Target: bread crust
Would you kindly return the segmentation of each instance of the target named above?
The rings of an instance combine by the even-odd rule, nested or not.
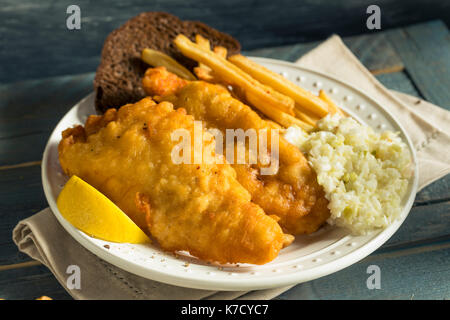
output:
[[[196,34],[200,34],[210,40],[212,46],[224,46],[230,55],[239,53],[241,47],[238,41],[229,35],[218,31],[198,21],[183,21],[171,14],[163,12],[144,12],[131,19],[108,35],[103,46],[100,65],[98,66],[94,82],[94,87],[96,94],[95,104],[98,110],[102,113],[111,107],[118,108],[123,105],[138,101],[146,96],[141,83],[145,72],[148,67],[140,58],[143,48],[149,48],[161,51],[171,56],[190,70],[197,65],[194,61],[183,56],[173,44],[173,40],[180,32],[194,41]]]

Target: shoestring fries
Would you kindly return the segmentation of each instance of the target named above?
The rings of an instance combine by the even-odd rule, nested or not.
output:
[[[304,111],[303,108],[322,118],[329,113],[327,103],[322,100],[310,92],[296,85],[282,76],[256,63],[244,56],[237,54],[239,55],[234,55],[228,58],[228,60],[260,82],[271,87],[275,90],[294,99],[296,103],[296,107],[301,109],[298,111]]]
[[[196,77],[187,69],[180,64],[175,60],[162,52],[147,48],[142,51],[141,59],[148,64],[154,67],[164,66],[167,70],[185,79],[190,80],[196,80]]]
[[[344,112],[337,106],[325,92],[324,90],[320,90],[319,93],[319,98],[323,100],[323,101],[327,103],[329,111],[333,114],[338,113],[343,116],[345,116]]]
[[[195,44],[183,35],[178,35],[174,42],[182,54],[198,62],[198,67],[193,69],[199,79],[221,85],[230,89],[233,96],[237,97],[248,103],[260,111],[271,120],[284,127],[295,125],[307,131],[314,129],[317,121],[329,113],[338,113],[345,116],[344,112],[321,90],[318,96],[298,86],[277,73],[273,72],[241,55],[233,55],[227,59],[227,50],[222,47],[211,48],[209,40],[199,35],[195,36]]]
[[[263,113],[270,119],[274,121],[282,126],[286,128],[295,125],[299,127],[308,132],[314,128],[314,124],[312,125],[305,122],[295,117],[283,112],[276,108],[272,108],[268,107]],[[249,92],[247,98],[248,99],[254,101],[254,103],[261,105],[260,101],[261,97],[257,96],[252,96],[253,92]]]
[[[213,83],[220,83],[220,79],[214,76],[214,73],[211,68],[200,62],[199,62],[197,67],[194,68],[194,72],[199,79],[205,81]],[[197,34],[195,38],[196,43],[204,50],[211,51],[211,48],[209,40],[198,34]],[[213,49],[215,53],[224,59],[226,59],[227,55],[227,49],[223,47],[218,46]]]
[[[313,118],[300,111],[296,108],[294,111],[296,117],[304,122],[313,126],[314,127],[319,119],[317,118]]]
[[[209,51],[211,49],[209,40],[198,34],[197,34],[195,38],[196,43],[203,49]],[[211,75],[212,70],[201,62],[199,62],[198,65],[198,67],[194,69],[194,72],[196,71],[195,69],[201,69],[200,72],[201,74],[208,75],[211,79],[212,77],[212,73]]]
[[[293,116],[295,104],[293,99],[275,91],[274,89],[260,83],[249,75],[225,59],[210,51],[202,49],[199,45],[192,42],[186,37],[180,34],[175,38],[174,43],[185,56],[202,63],[212,69],[215,75],[230,85],[239,87],[244,92],[246,100],[265,115],[272,114],[271,109],[276,108],[283,112]]]
[[[213,51],[222,58],[225,59],[227,58],[227,49],[225,47],[219,46],[215,46],[217,47],[214,47]]]

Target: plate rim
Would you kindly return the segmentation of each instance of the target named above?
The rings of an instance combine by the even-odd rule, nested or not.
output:
[[[80,244],[98,257],[126,271],[148,279],[172,285],[197,289],[230,291],[247,290],[256,290],[280,287],[305,282],[334,273],[362,260],[384,244],[400,227],[409,214],[414,201],[418,186],[418,165],[416,151],[409,136],[399,121],[375,99],[360,90],[347,82],[313,69],[300,66],[290,62],[275,59],[255,57],[248,57],[260,62],[266,62],[306,71],[344,85],[370,101],[375,107],[379,109],[399,127],[411,153],[414,169],[414,176],[412,180],[411,192],[404,208],[405,212],[402,218],[397,220],[365,244],[350,252],[338,258],[311,269],[303,270],[291,274],[273,276],[267,279],[255,278],[244,279],[240,278],[232,279],[209,279],[189,276],[161,271],[156,269],[146,268],[134,262],[118,256],[107,250],[103,250],[93,242],[82,236],[79,230],[66,221],[57,208],[55,200],[51,195],[50,186],[47,180],[47,166],[51,144],[51,138],[67,114],[96,93],[92,92],[76,103],[60,120],[51,133],[43,154],[41,173],[43,187],[46,198],[54,215],[67,232]]]

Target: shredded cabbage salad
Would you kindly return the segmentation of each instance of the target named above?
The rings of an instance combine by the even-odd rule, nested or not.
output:
[[[323,187],[327,197],[331,214],[328,223],[346,228],[354,234],[363,234],[378,228],[385,228],[401,215],[401,203],[407,189],[409,177],[411,176],[411,155],[406,145],[397,134],[390,131],[377,133],[371,128],[361,124],[349,117],[344,117],[337,114],[329,115],[318,121],[318,131],[307,134],[298,127],[289,127],[284,134],[285,139],[300,148],[305,154],[310,164],[317,173],[318,183]]]

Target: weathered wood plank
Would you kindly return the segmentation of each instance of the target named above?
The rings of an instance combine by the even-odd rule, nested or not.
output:
[[[408,248],[432,242],[439,242],[446,238],[450,242],[450,201],[444,202],[426,206],[417,206],[413,207],[406,220],[399,229],[383,246],[380,250],[397,250],[401,248]]]
[[[346,45],[350,49],[369,71],[375,74],[398,72],[404,69],[402,61],[390,43],[386,40],[384,32],[381,32],[376,34],[369,34],[344,38],[343,40]]]
[[[43,295],[48,296],[56,300],[67,300],[72,298],[58,282],[51,272],[43,265],[37,266],[0,271],[0,298],[8,300],[26,300],[35,299]]]
[[[9,165],[32,161],[40,160],[46,143],[51,132],[62,116],[78,101],[92,90],[93,73],[58,77],[23,82],[0,86],[0,165]]]
[[[17,263],[29,260],[27,256],[18,252],[17,248],[12,240],[12,230],[19,221],[32,215],[44,208],[48,206],[42,188],[40,173],[41,171],[40,166],[32,166],[6,170],[0,170],[0,265],[4,265]]]
[[[18,136],[6,139],[0,139],[0,165],[9,165],[38,160],[41,160],[44,149],[51,132],[49,128],[49,131],[31,133],[23,136]]]
[[[397,72],[393,73],[379,74],[374,76],[387,88],[401,92],[421,98],[420,93],[416,89],[413,83],[410,79],[405,72]]]
[[[442,107],[450,110],[450,92],[448,89],[450,86],[450,34],[445,24],[440,21],[433,21],[387,32],[387,38],[392,44],[401,58],[405,66],[408,73],[423,97],[429,101]]]
[[[433,183],[425,188],[420,192],[418,194],[414,202],[418,205],[424,205],[437,202],[444,200],[450,200],[450,173],[444,177]]]
[[[36,260],[28,260],[30,261],[26,261],[18,263],[6,265],[0,265],[0,272],[3,271],[14,269],[24,268],[29,267],[42,265],[42,263]]]
[[[263,57],[283,60],[291,62],[294,62],[302,56],[314,48],[322,42],[318,41],[316,42],[302,43],[290,45],[274,47],[270,47],[245,51],[243,53],[245,55]]]
[[[59,119],[77,102],[83,97],[92,91],[92,82],[94,75],[93,73],[56,77],[37,80],[20,82],[10,85],[6,85],[0,86],[0,139],[7,139],[25,135],[37,132],[47,132],[53,129],[55,122]]]
[[[386,39],[384,33],[380,32],[375,34],[353,36],[342,38],[345,44],[366,67],[372,72],[378,74],[385,73],[400,72],[403,68],[403,63],[392,46]],[[245,54],[249,55],[280,59],[293,62],[320,44],[323,41],[296,44],[278,47],[263,48],[244,52]]]
[[[450,291],[449,283],[450,275],[450,246],[441,249],[394,257],[372,255],[358,263],[331,275],[298,285],[280,296],[276,299],[378,299],[450,299]],[[381,289],[368,290],[367,285],[367,279],[371,274],[366,273],[369,265],[377,265],[380,269]]]
[[[38,2],[30,0],[22,0],[19,5],[16,0],[4,0],[0,9],[0,38],[5,45],[0,46],[0,82],[13,82],[19,80],[94,71],[98,63],[103,42],[107,34],[133,16],[141,12],[154,10],[170,12],[184,19],[200,20],[218,29],[231,34],[238,38],[246,49],[320,40],[335,32],[343,36],[374,32],[367,30],[365,20],[367,7],[374,2],[367,0],[332,2],[323,0],[309,1],[280,0],[276,1],[263,0],[257,2],[246,0],[230,0],[223,2],[204,0],[154,0],[150,2],[137,0],[128,1],[126,6],[120,0],[111,0],[106,3],[101,1],[78,0],[76,4],[81,7],[81,30],[68,31],[65,25],[67,2],[43,0]],[[392,0],[382,0],[377,3],[382,9],[382,29],[387,29],[409,24],[438,18],[450,20],[450,8],[445,1],[435,0],[412,0],[408,2]]]

